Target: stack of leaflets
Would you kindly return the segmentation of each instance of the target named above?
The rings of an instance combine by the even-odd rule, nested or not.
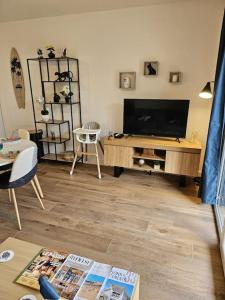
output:
[[[96,262],[90,259],[73,254],[69,254],[48,249],[42,249],[19,275],[15,280],[15,282],[35,289],[39,289],[38,279],[40,275],[45,275],[57,291],[62,300],[131,300],[133,297],[137,283],[138,275],[132,272],[126,270],[113,267],[109,265]]]

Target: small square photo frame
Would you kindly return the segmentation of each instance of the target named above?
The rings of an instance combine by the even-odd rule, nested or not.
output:
[[[135,89],[136,87],[136,72],[120,72],[119,75],[119,87],[122,89]]]
[[[158,65],[159,65],[158,61],[147,61],[149,62],[144,62],[144,75],[147,76],[157,76],[158,74]]]
[[[181,83],[181,72],[170,72],[169,75],[169,82],[174,84],[179,83]]]

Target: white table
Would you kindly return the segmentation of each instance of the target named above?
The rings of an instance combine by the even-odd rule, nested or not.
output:
[[[35,143],[31,141],[25,140],[19,139],[21,140],[5,142],[3,144],[3,148],[0,152],[0,170],[5,170],[11,166],[14,160],[10,158],[4,157],[4,153],[11,151],[15,152],[18,151],[20,152],[30,147],[36,147],[36,145]],[[1,154],[2,152],[3,156],[2,158]]]

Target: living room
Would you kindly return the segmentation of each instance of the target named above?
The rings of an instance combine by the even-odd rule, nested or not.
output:
[[[225,299],[224,268],[224,191],[223,122],[224,93],[223,87],[224,77],[224,0],[113,0],[19,1],[2,1],[0,3],[1,62],[0,117],[0,197],[1,201],[0,220],[0,259],[1,263],[0,299],[118,299],[131,299],[135,300],[166,299]],[[37,290],[29,288],[18,276],[24,269],[28,274],[32,265],[35,273],[33,258],[43,248],[90,259],[91,270],[97,270],[96,261],[104,266],[104,272],[111,266],[111,272],[103,278],[114,278],[113,268],[119,268],[127,274],[128,281],[135,278],[132,292],[128,289],[122,296],[121,287],[110,294],[106,280],[92,298],[78,290],[69,296],[60,290],[54,280],[60,277],[60,273],[51,280],[42,274],[39,278],[40,289],[35,276]],[[80,286],[84,288],[89,281],[82,276],[84,282]],[[48,288],[55,290],[52,294],[45,294]],[[66,266],[62,265],[57,272],[61,272]],[[151,125],[152,115],[156,121]],[[9,256],[4,258],[5,251]]]

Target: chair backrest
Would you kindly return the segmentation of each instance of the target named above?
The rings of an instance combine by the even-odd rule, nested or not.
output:
[[[85,129],[93,129],[94,130],[101,129],[99,123],[92,121],[93,122],[88,122],[83,125],[82,128]]]
[[[18,134],[19,138],[26,140],[30,140],[30,135],[28,130],[24,129],[18,129]]]
[[[23,177],[29,173],[36,165],[38,161],[37,160],[37,148],[35,145],[33,148],[33,146],[24,150],[20,153],[18,155],[13,165],[9,182],[13,182]]]

